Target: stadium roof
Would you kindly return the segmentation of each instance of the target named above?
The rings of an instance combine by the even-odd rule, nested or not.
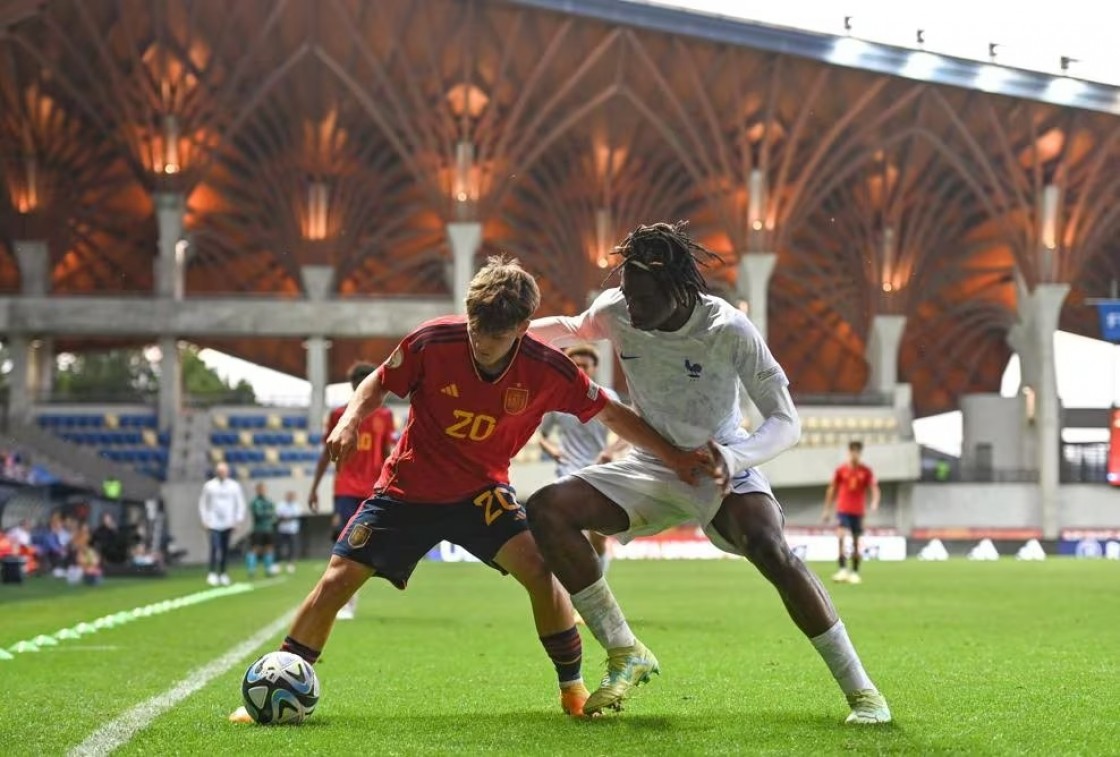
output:
[[[952,408],[961,392],[996,390],[1009,353],[1005,337],[1016,316],[1017,288],[1055,281],[1072,284],[1062,328],[1095,337],[1098,329],[1083,298],[1105,295],[1120,266],[1120,119],[1085,99],[1076,109],[1049,103],[1026,72],[1013,97],[953,85],[957,63],[920,80],[895,74],[902,52],[885,49],[842,67],[821,56],[832,42],[816,35],[608,0],[428,1],[119,0],[0,0],[0,251],[0,290],[18,291],[19,274],[10,245],[20,237],[50,240],[53,293],[151,292],[156,239],[153,192],[178,191],[187,195],[188,292],[300,297],[300,264],[335,265],[337,295],[448,295],[446,222],[473,218],[483,223],[486,251],[511,250],[541,277],[546,310],[575,312],[601,284],[609,244],[637,222],[688,217],[696,234],[728,261],[710,277],[723,292],[734,290],[739,254],[774,251],[779,258],[770,289],[770,340],[799,392],[859,392],[869,373],[863,355],[875,314],[907,315],[900,376],[913,384],[920,414]],[[303,374],[303,352],[294,340],[220,340],[180,335],[290,373]],[[381,357],[389,344],[335,341],[331,373],[337,379],[354,356]]]

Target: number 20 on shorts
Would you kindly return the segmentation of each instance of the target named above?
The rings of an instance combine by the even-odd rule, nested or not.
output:
[[[518,511],[520,507],[511,491],[502,487],[497,487],[486,490],[473,499],[475,506],[483,509],[486,526],[491,525],[504,511]]]
[[[445,428],[445,433],[453,438],[462,439],[469,439],[473,441],[483,441],[490,437],[496,428],[496,419],[489,415],[461,410],[453,410],[456,422]]]

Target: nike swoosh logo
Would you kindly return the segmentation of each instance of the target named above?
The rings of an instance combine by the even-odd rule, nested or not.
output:
[[[621,360],[628,360],[637,359],[641,357],[637,355],[628,355],[620,353],[619,356]]]

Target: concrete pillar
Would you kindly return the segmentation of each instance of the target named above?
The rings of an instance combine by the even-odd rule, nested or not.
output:
[[[752,253],[740,254],[738,273],[738,291],[748,302],[748,316],[758,329],[764,339],[768,339],[768,286],[777,258],[776,253]]]
[[[913,502],[913,494],[914,484],[910,482],[899,482],[897,490],[897,497],[895,515],[895,528],[901,534],[908,537],[914,529],[915,517]]]
[[[30,340],[24,335],[12,334],[5,340],[12,366],[8,379],[8,417],[11,421],[23,423],[31,419],[32,400],[30,380],[31,352]]]
[[[14,249],[20,271],[21,285],[21,292],[24,296],[35,297],[44,297],[48,295],[50,290],[50,258],[48,245],[46,240],[14,240]]]
[[[159,367],[160,375],[158,405],[158,425],[160,431],[170,431],[182,409],[182,388],[181,363],[177,338],[172,336],[164,336],[159,339],[159,346],[161,355]]]
[[[898,382],[899,351],[907,320],[905,316],[897,315],[875,315],[872,321],[866,356],[870,367],[868,387],[870,391],[892,395]]]
[[[34,401],[44,401],[49,397],[53,388],[55,366],[54,339],[47,337],[31,341],[31,353],[29,364],[31,372],[30,385]]]
[[[1032,332],[1033,328],[1029,311],[1029,307],[1021,307],[1020,320],[1012,326],[1008,333],[1007,343],[1019,358],[1021,376],[1020,393],[1024,387],[1036,388],[1039,380],[1039,366]]]
[[[183,240],[185,209],[185,199],[183,193],[173,192],[159,192],[154,195],[158,229],[158,253],[154,266],[155,292],[157,297],[176,300],[180,300],[184,297],[186,254],[185,245],[180,244]]]
[[[1044,283],[1036,286],[1030,298],[1034,335],[1034,344],[1038,356],[1039,378],[1036,393],[1036,425],[1038,436],[1038,463],[1041,499],[1043,532],[1045,538],[1056,539],[1059,531],[1060,463],[1061,411],[1057,384],[1054,343],[1062,307],[1071,286],[1064,283]]]
[[[475,256],[482,242],[482,225],[477,222],[454,222],[447,224],[447,232],[452,254],[451,287],[456,313],[463,314],[467,311],[465,301],[471,279],[476,271]]]
[[[303,287],[306,296],[310,301],[321,302],[330,299],[334,273],[334,267],[327,265],[302,265],[300,269]]]
[[[328,355],[329,343],[327,339],[321,336],[310,336],[304,343],[306,354],[306,373],[307,379],[310,384],[310,400],[308,410],[308,429],[315,430],[322,428],[326,410],[326,392],[328,369]]]

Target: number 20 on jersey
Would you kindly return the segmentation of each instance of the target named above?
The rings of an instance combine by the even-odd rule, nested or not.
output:
[[[453,412],[456,422],[445,428],[445,434],[457,439],[468,439],[474,441],[483,441],[489,438],[496,428],[497,420],[489,415],[462,410],[454,410]]]

